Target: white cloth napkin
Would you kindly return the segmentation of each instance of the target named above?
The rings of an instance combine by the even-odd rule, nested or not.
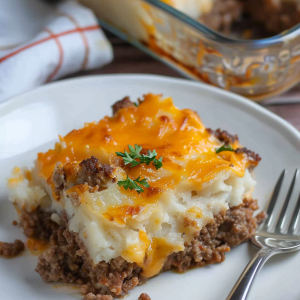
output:
[[[91,10],[71,0],[54,5],[38,0],[0,0],[0,103],[11,97],[43,84],[81,70],[87,70],[100,67],[110,62],[113,58],[112,47],[99,27],[96,18]]]

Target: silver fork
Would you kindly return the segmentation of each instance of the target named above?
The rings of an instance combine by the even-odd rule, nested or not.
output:
[[[285,170],[282,172],[277,182],[267,210],[267,216],[263,223],[259,227],[256,233],[252,236],[251,240],[254,245],[260,248],[260,249],[251,260],[246,267],[228,296],[225,300],[245,300],[256,275],[260,270],[268,259],[274,255],[284,253],[295,251],[300,249],[300,236],[296,234],[296,228],[300,218],[300,194],[299,196],[292,216],[289,223],[288,220],[287,211],[295,185],[295,184],[300,172],[297,168],[294,175],[277,221],[275,227],[271,226],[272,221],[275,219],[274,210],[283,181],[287,171]],[[288,224],[287,233],[283,229],[285,224]]]

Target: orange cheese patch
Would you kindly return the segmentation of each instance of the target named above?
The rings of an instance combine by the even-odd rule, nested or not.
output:
[[[50,243],[42,240],[40,240],[33,238],[28,238],[26,245],[26,246],[33,255],[41,255],[46,249],[50,248]]]
[[[117,223],[121,225],[125,225],[126,224],[126,220],[133,217],[143,211],[145,207],[141,205],[136,205],[138,206],[127,206],[113,207],[103,214],[104,217],[110,221],[116,222]]]
[[[142,275],[145,277],[151,277],[159,273],[163,266],[165,262],[167,257],[172,253],[176,252],[181,251],[185,248],[184,247],[179,245],[173,245],[167,242],[166,238],[153,238],[151,243],[149,247],[146,251],[146,255],[145,259],[143,263],[139,264],[140,266],[143,270]]]
[[[122,252],[122,257],[128,261],[133,262],[135,262],[139,264],[143,264],[145,257],[146,250],[150,247],[151,241],[149,240],[147,235],[145,231],[139,231],[139,236],[140,242],[129,247]]]
[[[210,134],[202,123],[197,113],[188,109],[181,110],[175,107],[171,98],[162,99],[160,95],[149,94],[144,97],[144,101],[137,107],[129,107],[121,109],[114,117],[105,117],[97,123],[88,123],[81,129],[72,131],[64,137],[60,137],[60,141],[55,148],[45,153],[38,153],[39,169],[40,175],[47,179],[51,178],[56,162],[60,161],[70,169],[70,173],[76,174],[76,163],[93,155],[102,163],[114,164],[116,160],[116,152],[128,151],[128,144],[137,144],[148,150],[155,149],[159,157],[163,156],[163,168],[169,171],[167,175],[162,175],[151,165],[147,166],[141,165],[129,170],[129,175],[147,177],[152,187],[167,188],[172,188],[181,180],[182,176],[189,175],[189,180],[200,182],[208,180],[221,170],[232,168],[239,176],[243,176],[246,165],[245,156],[229,152],[215,153],[215,149],[221,145],[218,141],[210,139]],[[191,160],[186,168],[182,167],[177,161]],[[193,160],[194,155],[204,154],[204,158]]]

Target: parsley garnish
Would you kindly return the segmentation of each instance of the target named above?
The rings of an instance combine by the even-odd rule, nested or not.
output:
[[[131,167],[134,167],[143,163],[147,164],[148,165],[152,162],[155,167],[157,170],[162,167],[162,156],[158,159],[156,159],[157,154],[155,150],[152,151],[152,153],[149,149],[148,152],[145,156],[144,154],[140,155],[140,151],[142,150],[142,147],[136,144],[135,143],[135,147],[130,146],[132,145],[128,145],[130,152],[128,153],[125,149],[124,153],[120,152],[116,152],[117,156],[119,156],[123,158],[125,165],[130,164],[131,164]],[[139,161],[135,159],[137,159],[138,157]]]
[[[123,186],[126,190],[130,189],[131,190],[135,190],[139,193],[144,192],[144,189],[139,185],[141,185],[147,188],[151,186],[148,183],[146,178],[140,180],[140,175],[137,179],[133,180],[132,179],[128,177],[128,175],[127,174],[127,179],[123,181],[119,181],[116,183],[120,186]]]
[[[138,103],[134,102],[133,101],[134,106],[138,107]]]
[[[133,167],[141,163],[135,160],[135,159],[140,157],[140,152],[142,149],[142,147],[138,145],[135,144],[135,148],[134,148],[130,145],[128,145],[129,151],[130,149],[130,153],[128,153],[125,149],[124,153],[120,152],[116,152],[117,156],[119,156],[123,158],[125,165],[126,165],[131,163],[131,167]]]
[[[158,169],[162,167],[162,157],[161,157],[157,160],[156,158],[157,154],[155,150],[152,151],[148,150],[148,154],[146,155],[142,155],[140,158],[140,163],[146,163],[144,164],[148,165],[152,162],[156,169]]]
[[[215,150],[217,154],[224,151],[233,151],[231,152],[236,151],[229,145],[224,144],[224,145],[219,148],[216,148]]]

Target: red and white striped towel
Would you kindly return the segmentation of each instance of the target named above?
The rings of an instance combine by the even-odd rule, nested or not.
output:
[[[63,2],[55,6],[47,4],[37,0],[5,0],[1,3],[0,16],[0,103],[16,95],[53,80],[81,70],[87,70],[100,67],[110,62],[113,58],[112,48],[99,26],[93,12],[74,1]]]

